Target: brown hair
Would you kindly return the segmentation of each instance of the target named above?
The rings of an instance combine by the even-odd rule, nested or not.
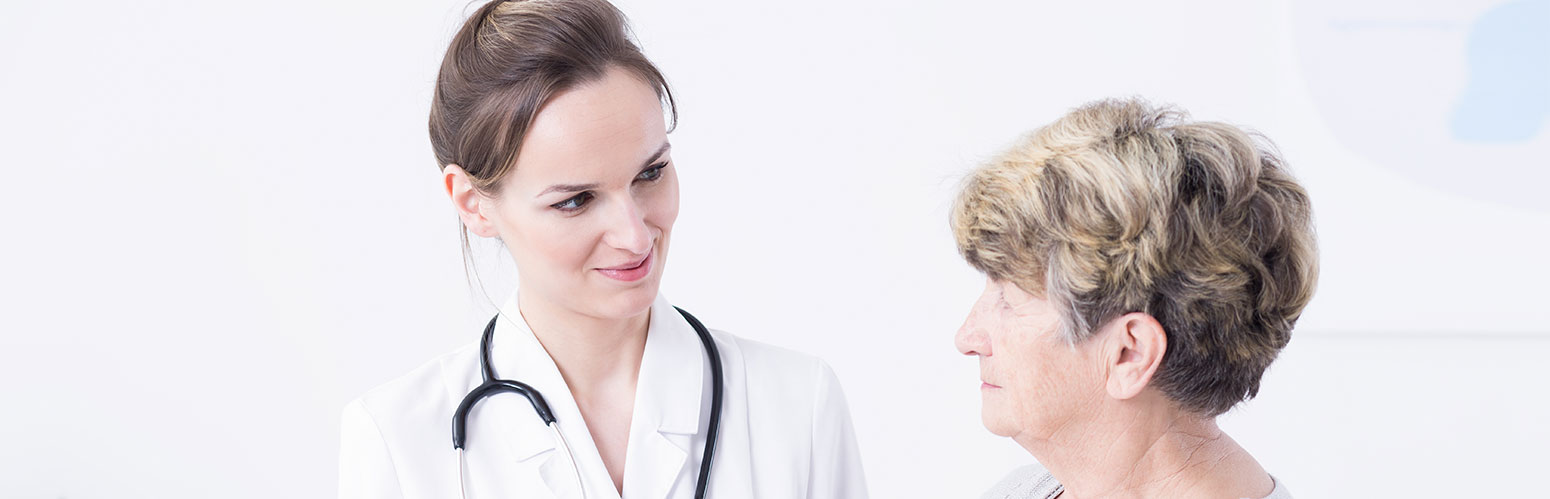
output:
[[[971,265],[995,279],[1009,281],[1050,301],[1061,317],[1060,331],[1072,344],[1090,338],[1101,325],[1125,313],[1144,312],[1156,318],[1166,332],[1168,344],[1154,381],[1159,389],[1182,407],[1211,417],[1256,394],[1264,371],[1288,342],[1292,328],[1315,291],[1317,258],[1309,198],[1267,141],[1226,123],[1189,121],[1184,112],[1136,100],[1107,100],[1090,103],[1033,132],[967,178],[953,209],[952,226],[960,252]]]
[[[674,124],[678,115],[665,77],[644,55],[632,39],[624,14],[604,0],[494,0],[480,7],[453,37],[438,74],[429,119],[430,137],[440,169],[455,163],[468,173],[478,191],[493,194],[514,165],[526,133],[541,107],[553,96],[568,89],[600,78],[612,67],[624,68],[651,86],[666,103]]]

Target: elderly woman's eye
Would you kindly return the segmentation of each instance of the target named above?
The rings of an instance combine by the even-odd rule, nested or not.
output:
[[[654,181],[660,178],[662,170],[666,165],[666,163],[662,163],[653,165],[637,175],[636,180],[647,181]]]
[[[585,206],[593,197],[592,193],[588,192],[581,192],[558,203],[551,205],[551,207],[559,210],[568,212],[578,210]]]

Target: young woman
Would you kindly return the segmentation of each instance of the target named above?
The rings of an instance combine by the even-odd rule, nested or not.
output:
[[[632,498],[862,498],[867,495],[848,411],[834,373],[816,358],[706,330],[689,314],[675,309],[658,291],[678,210],[678,176],[667,135],[673,99],[663,76],[629,38],[623,14],[603,0],[494,1],[481,7],[454,37],[437,79],[429,129],[447,192],[467,232],[501,239],[516,264],[520,291],[502,306],[481,341],[441,357],[362,396],[344,409],[340,497],[403,498],[487,497]]]

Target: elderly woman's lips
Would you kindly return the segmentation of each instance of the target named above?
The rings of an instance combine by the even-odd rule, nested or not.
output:
[[[1002,388],[999,386],[990,384],[982,381],[982,385],[981,388],[984,389],[997,389]]]

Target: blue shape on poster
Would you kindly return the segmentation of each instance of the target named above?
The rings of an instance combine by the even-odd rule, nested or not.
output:
[[[1528,140],[1536,135],[1550,116],[1550,0],[1525,0],[1505,4],[1488,11],[1475,25],[1468,41],[1468,84],[1453,113],[1451,127],[1454,137],[1460,140],[1486,142],[1512,142]]]

